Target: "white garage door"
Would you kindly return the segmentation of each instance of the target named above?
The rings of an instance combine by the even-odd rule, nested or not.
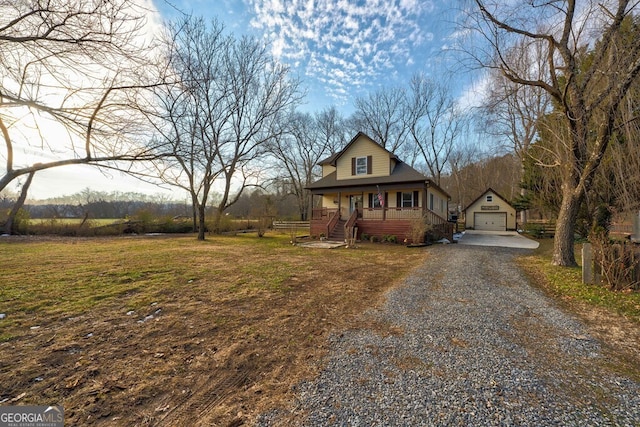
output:
[[[480,213],[476,212],[474,215],[474,225],[476,230],[495,231],[506,231],[506,220],[507,218],[506,213]]]

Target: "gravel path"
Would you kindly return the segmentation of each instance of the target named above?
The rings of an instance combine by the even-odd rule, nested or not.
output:
[[[399,287],[389,293],[387,302],[379,309],[365,314],[372,328],[348,331],[332,338],[332,350],[326,367],[315,381],[302,384],[297,389],[298,402],[292,413],[277,412],[263,415],[257,425],[350,426],[433,426],[438,425],[489,426],[640,426],[640,383],[616,374],[609,369],[598,342],[590,336],[578,320],[562,311],[540,291],[532,287],[512,261],[521,250],[452,245],[431,247],[429,261]]]

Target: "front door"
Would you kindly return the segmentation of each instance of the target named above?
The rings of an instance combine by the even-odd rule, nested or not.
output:
[[[361,213],[363,201],[363,197],[360,193],[360,195],[353,195],[349,196],[350,204],[349,210],[349,214],[352,214],[355,210],[359,210]]]

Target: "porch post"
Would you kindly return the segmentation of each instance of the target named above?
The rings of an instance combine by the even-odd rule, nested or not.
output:
[[[422,215],[420,216],[423,216],[427,211],[428,190],[428,187],[427,187],[423,189],[423,194],[422,209],[421,208]]]
[[[386,197],[387,192],[383,191],[379,194],[381,194],[384,202],[382,213],[382,221],[385,221],[386,219],[386,214],[388,207],[388,197]]]

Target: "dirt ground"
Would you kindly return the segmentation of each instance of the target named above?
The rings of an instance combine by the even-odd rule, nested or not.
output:
[[[321,366],[329,333],[357,326],[356,315],[380,302],[384,292],[428,256],[425,251],[408,249],[401,246],[365,245],[364,249],[332,249],[310,259],[307,251],[322,251],[316,248],[286,253],[287,261],[301,267],[286,280],[284,292],[260,292],[238,289],[231,292],[212,293],[209,289],[216,286],[216,276],[197,280],[180,290],[172,289],[142,310],[131,312],[120,301],[112,301],[95,310],[73,317],[49,318],[34,316],[25,334],[0,344],[0,401],[5,405],[62,403],[65,410],[65,425],[114,426],[248,426],[258,414],[279,407],[286,407],[291,400],[293,386],[306,378],[312,378]],[[339,251],[363,251],[368,255],[344,258]],[[252,253],[237,254],[245,262],[251,262]]]

